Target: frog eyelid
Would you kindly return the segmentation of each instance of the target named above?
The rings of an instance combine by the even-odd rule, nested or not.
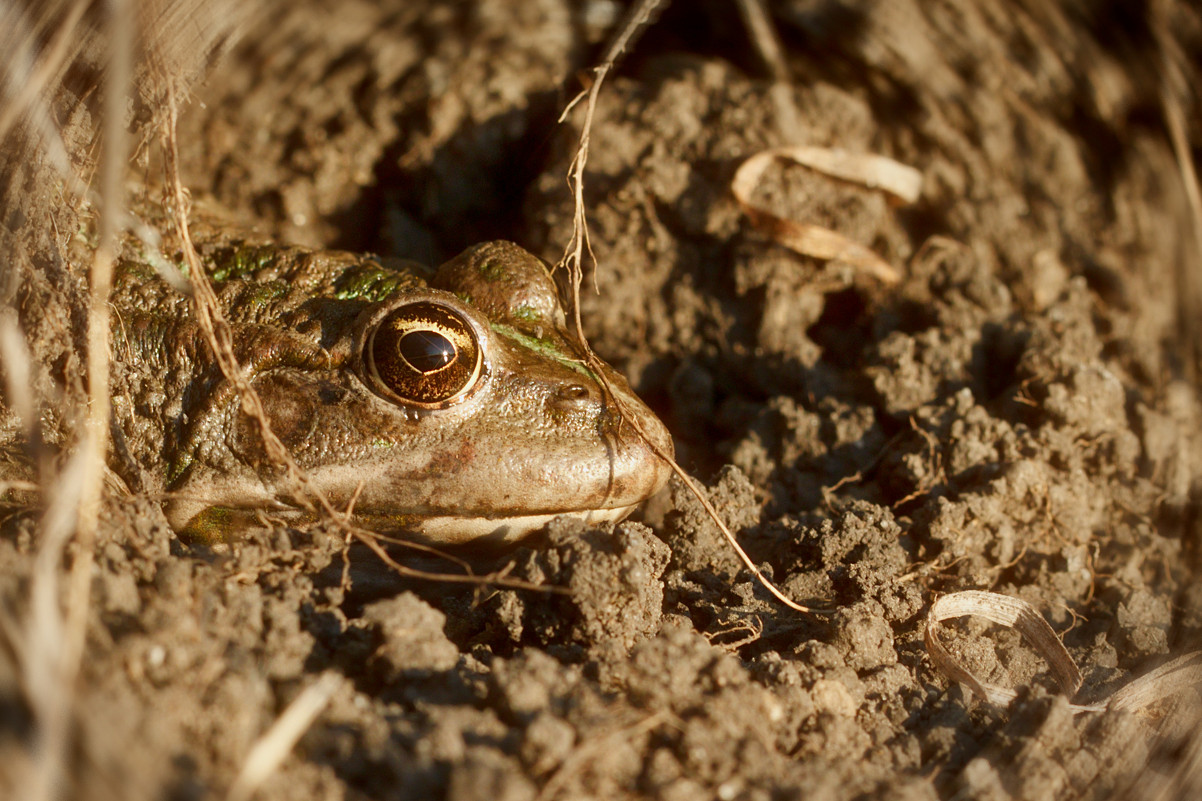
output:
[[[359,376],[375,394],[394,404],[419,410],[436,410],[459,404],[476,393],[487,383],[490,332],[486,321],[481,321],[479,313],[452,295],[436,290],[416,292],[378,304],[363,314],[357,324],[355,351]]]

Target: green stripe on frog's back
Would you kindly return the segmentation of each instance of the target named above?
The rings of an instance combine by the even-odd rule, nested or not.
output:
[[[537,323],[542,322],[543,316],[539,310],[529,305],[520,305],[511,311],[511,316],[518,321],[525,323]]]
[[[580,359],[563,352],[554,340],[547,338],[538,338],[503,323],[491,322],[490,326],[492,330],[512,340],[522,346],[554,360],[588,377],[594,381],[598,381],[597,377]]]

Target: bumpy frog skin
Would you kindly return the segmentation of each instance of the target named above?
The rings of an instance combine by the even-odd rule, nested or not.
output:
[[[595,522],[617,520],[666,483],[667,467],[620,415],[591,372],[580,363],[578,346],[568,332],[552,279],[541,261],[511,242],[491,242],[471,248],[423,279],[414,268],[347,253],[246,245],[214,235],[201,249],[234,335],[235,350],[268,412],[272,428],[311,480],[339,509],[352,505],[358,522],[440,544],[513,541],[563,513]],[[283,470],[266,458],[257,426],[242,411],[237,394],[216,368],[185,301],[136,260],[121,263],[114,298],[114,359],[115,461],[119,473],[138,488],[163,494],[168,521],[194,539],[225,542],[259,510],[300,515]],[[605,374],[626,411],[663,452],[672,453],[666,428],[608,366]]]

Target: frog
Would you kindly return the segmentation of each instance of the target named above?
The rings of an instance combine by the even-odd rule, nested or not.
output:
[[[235,357],[262,404],[268,424],[314,490],[362,527],[438,546],[507,545],[523,540],[560,515],[599,525],[622,520],[667,482],[673,441],[665,426],[615,369],[598,359],[588,360],[547,263],[509,240],[480,243],[433,269],[407,260],[257,241],[198,224],[195,244],[230,332]],[[220,370],[186,295],[171,287],[141,248],[117,261],[112,300],[113,471],[134,488],[160,498],[167,521],[188,542],[227,546],[265,514],[296,523],[316,518],[284,466],[268,455],[259,423],[246,412],[236,386]],[[181,250],[171,260],[186,270]]]

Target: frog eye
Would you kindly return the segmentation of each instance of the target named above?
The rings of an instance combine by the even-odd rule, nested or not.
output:
[[[382,319],[365,343],[363,357],[367,375],[384,390],[383,394],[407,404],[424,408],[442,408],[463,399],[477,383],[482,371],[482,352],[474,328],[462,315],[449,307],[433,302],[421,301],[398,307]]]

